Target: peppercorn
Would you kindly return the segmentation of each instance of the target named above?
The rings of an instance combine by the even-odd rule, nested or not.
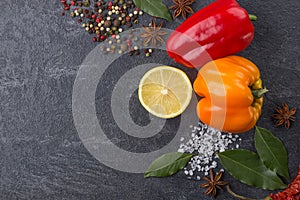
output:
[[[100,38],[103,42],[106,38],[106,36],[105,35],[101,35]]]
[[[113,24],[115,25],[113,26],[119,27],[121,23],[117,18],[116,20],[114,20]]]
[[[109,27],[111,26],[111,21],[107,20],[104,22],[104,26],[108,28]]]
[[[128,6],[131,7],[133,6],[133,1],[131,0],[129,0],[127,3]]]
[[[70,15],[71,17],[75,17],[75,13],[73,12],[71,12]]]
[[[139,49],[135,51],[136,56],[137,55],[140,55],[140,50]]]
[[[82,6],[85,7],[89,7],[90,4],[88,0],[87,1],[82,3]]]
[[[66,6],[65,5],[64,10],[70,10],[70,6]]]
[[[127,45],[125,44],[121,44],[121,47],[120,47],[122,51],[126,51],[127,49]]]
[[[135,51],[134,50],[130,50],[129,55],[132,56],[133,55]]]
[[[132,21],[131,20],[131,17],[130,16],[126,16],[125,20],[128,22]]]

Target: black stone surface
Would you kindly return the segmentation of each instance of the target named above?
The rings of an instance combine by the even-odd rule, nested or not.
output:
[[[142,174],[133,174],[116,171],[105,166],[91,156],[82,143],[73,124],[72,111],[72,90],[78,67],[87,55],[97,44],[92,43],[89,35],[69,16],[61,17],[62,8],[59,0],[32,0],[28,1],[16,0],[1,0],[0,25],[0,199],[6,200],[25,199],[68,199],[72,200],[101,199],[109,200],[122,199],[127,200],[154,199],[172,199],[176,200],[197,199],[212,199],[204,196],[203,191],[197,187],[201,182],[187,180],[182,172],[172,177],[161,179],[144,179]],[[252,44],[244,51],[239,54],[247,57],[259,66],[264,83],[270,91],[266,96],[263,112],[258,125],[269,129],[285,143],[289,158],[289,168],[291,177],[295,176],[300,162],[299,111],[296,115],[297,120],[288,131],[283,127],[275,128],[271,116],[276,105],[280,105],[282,101],[287,102],[290,106],[300,108],[300,63],[300,0],[283,0],[249,1],[242,0],[238,2],[251,13],[256,14],[259,18],[255,23],[255,38]],[[225,174],[224,178],[230,181],[233,189],[240,194],[257,198],[265,197],[270,192],[247,186],[235,180],[229,175]],[[241,135],[243,142],[241,147],[254,150],[253,141],[253,131]],[[160,52],[153,55],[161,63],[177,65],[166,58],[166,52]],[[196,10],[202,8],[210,2],[205,0],[196,2],[192,7]],[[183,21],[178,19],[171,23],[167,23],[165,27],[174,29]],[[225,191],[216,199],[232,199]],[[145,14],[141,20],[143,24],[148,24],[151,18]],[[130,149],[130,143],[121,143],[125,149]],[[143,150],[147,151],[158,148],[154,146]],[[133,118],[140,112],[132,111]],[[166,143],[172,136],[163,138]],[[136,151],[143,151],[142,146]],[[135,62],[129,58],[128,62]],[[170,0],[166,3],[171,4]]]

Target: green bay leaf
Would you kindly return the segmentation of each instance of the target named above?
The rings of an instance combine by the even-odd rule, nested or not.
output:
[[[167,7],[162,1],[163,0],[133,0],[136,6],[140,9],[149,14],[153,16],[162,18],[166,19],[170,21],[172,21],[172,18],[169,11]]]
[[[193,154],[182,153],[178,152],[174,152],[172,153],[168,153],[163,155],[159,157],[153,161],[148,169],[145,173],[144,176],[145,178],[150,177],[163,177],[170,176],[176,173],[183,168],[184,168],[189,161]]]
[[[255,146],[259,156],[266,166],[268,168],[274,171],[278,174],[282,176],[287,179],[289,179],[288,166],[288,158],[286,150],[282,142],[277,138],[268,130],[263,128],[257,127],[256,127],[254,140],[255,142]]]
[[[221,162],[224,168],[235,178],[243,183],[259,188],[267,190],[271,190],[282,189],[286,188],[286,186],[277,175],[276,173],[266,167],[256,153],[247,150],[239,149],[234,150],[229,150],[218,154]]]

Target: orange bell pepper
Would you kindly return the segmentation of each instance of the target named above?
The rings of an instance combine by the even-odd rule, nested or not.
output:
[[[213,127],[226,132],[237,133],[245,132],[254,127],[261,114],[263,102],[262,94],[268,91],[262,88],[262,82],[259,70],[255,64],[245,58],[237,56],[229,56],[227,57],[215,60],[208,63],[201,68],[194,83],[194,89],[197,94],[203,98],[198,102],[197,109],[197,113],[201,121]]]

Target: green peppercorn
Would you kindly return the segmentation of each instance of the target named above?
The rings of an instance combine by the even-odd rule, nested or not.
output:
[[[117,29],[118,28],[114,26],[113,28],[112,26],[112,31],[116,31]]]
[[[73,17],[75,17],[75,13],[74,12],[70,12],[70,16]]]
[[[81,14],[82,12],[83,14],[83,10],[84,9],[80,8],[76,11]]]

